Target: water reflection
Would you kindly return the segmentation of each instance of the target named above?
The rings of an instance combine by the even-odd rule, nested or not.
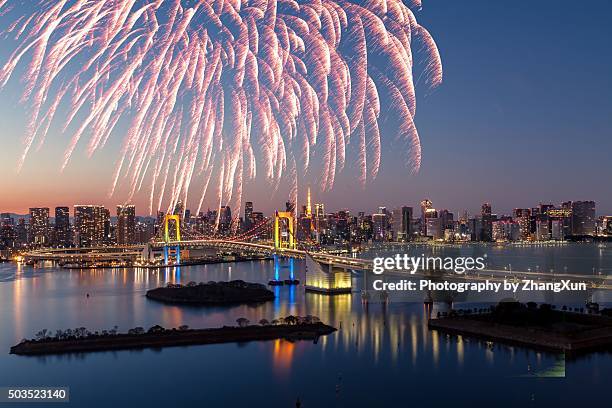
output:
[[[379,388],[381,396],[389,383],[424,381],[415,387],[428,388],[427,381],[469,385],[475,373],[485,372],[492,378],[505,378],[526,374],[528,365],[534,371],[555,365],[556,355],[495,344],[429,331],[426,319],[449,307],[443,304],[423,305],[423,296],[412,302],[362,303],[359,294],[326,295],[304,292],[303,285],[275,287],[276,300],[261,304],[220,307],[183,307],[154,302],[144,297],[146,290],[169,283],[236,279],[264,283],[275,277],[274,264],[267,261],[243,263],[157,269],[68,270],[56,268],[33,268],[11,265],[1,266],[2,276],[17,275],[14,280],[0,283],[0,315],[4,324],[0,336],[0,348],[6,349],[24,337],[30,337],[42,328],[54,329],[84,326],[91,330],[109,329],[116,325],[123,331],[138,326],[146,328],[159,324],[165,327],[176,327],[185,324],[195,328],[234,325],[239,317],[245,317],[253,323],[293,315],[313,315],[339,329],[336,333],[320,338],[317,343],[302,341],[293,343],[282,340],[239,345],[233,344],[131,352],[99,353],[38,359],[21,359],[0,352],[0,384],[24,383],[28,380],[42,383],[60,373],[61,381],[69,385],[80,382],[79,371],[81,362],[102,372],[95,380],[107,387],[121,387],[126,375],[145,379],[155,387],[164,388],[156,376],[159,370],[192,370],[193,378],[206,376],[207,396],[224,387],[221,378],[231,377],[237,365],[244,368],[240,375],[250,378],[240,386],[253,394],[263,386],[275,386],[278,382],[298,390],[304,382],[318,388],[335,382],[339,371],[343,373],[342,396],[343,402],[361,404],[350,395],[359,395],[358,383]],[[294,264],[294,277],[304,283],[304,267],[300,261]],[[601,361],[612,367],[610,356],[597,356],[589,362]],[[124,376],[113,376],[107,369],[116,372],[119,363]],[[587,370],[588,377],[605,376]],[[311,406],[330,405],[329,401],[322,401]],[[355,276],[354,287],[360,287],[360,278]],[[281,279],[289,270],[280,268]],[[202,374],[202,361],[206,361],[206,372]],[[235,406],[247,405],[238,400]]]

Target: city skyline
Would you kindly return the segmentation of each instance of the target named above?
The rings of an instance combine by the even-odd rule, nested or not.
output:
[[[602,1],[591,2],[588,8],[574,8],[570,2],[541,2],[531,6],[527,14],[519,3],[506,5],[477,1],[468,7],[431,0],[425,2],[417,16],[436,38],[445,68],[445,82],[433,93],[421,93],[416,122],[422,137],[423,162],[419,173],[411,176],[391,147],[383,149],[383,165],[377,180],[361,189],[350,170],[340,174],[332,192],[321,192],[314,186],[312,194],[332,208],[341,208],[345,197],[351,196],[352,210],[372,210],[382,203],[392,207],[418,203],[419,197],[429,197],[435,202],[449,203],[448,209],[477,211],[481,202],[488,201],[501,212],[510,213],[514,206],[529,207],[532,202],[561,202],[566,199],[597,201],[599,214],[612,213],[612,192],[607,186],[612,167],[606,155],[611,145],[611,125],[608,119],[612,103],[608,94],[612,57],[601,52],[612,29],[605,18],[612,6]],[[2,211],[24,214],[31,205],[52,207],[63,202],[93,202],[110,207],[126,201],[134,202],[142,215],[147,207],[147,192],[127,201],[128,191],[120,190],[112,197],[108,197],[113,165],[121,145],[117,140],[110,140],[107,147],[88,159],[82,147],[78,147],[72,163],[60,174],[60,169],[66,135],[54,135],[63,141],[32,152],[32,158],[18,174],[16,169],[28,107],[17,103],[21,84],[13,80],[2,93],[0,115],[6,126],[0,137],[5,147],[0,152],[0,187],[3,192]],[[256,202],[268,213],[289,197],[289,186],[282,185],[276,190],[261,179],[245,186],[243,197]],[[202,208],[215,208],[217,204],[206,199]],[[567,27],[572,27],[573,36],[565,36]],[[306,186],[303,182],[299,187],[303,198]],[[5,61],[7,52],[1,51],[0,58]],[[194,197],[188,205],[195,209]]]
[[[470,215],[481,214],[483,205],[491,206],[493,215],[508,216],[513,214],[515,210],[525,208],[529,209],[544,206],[550,206],[557,209],[565,203],[589,201],[596,202],[595,200],[586,199],[572,200],[565,199],[558,202],[548,201],[531,202],[531,204],[522,206],[504,206],[511,209],[507,211],[498,209],[488,201],[474,204],[472,210],[465,208],[456,208],[452,206],[436,203],[436,208],[458,214],[466,213]],[[68,204],[64,203],[48,205],[27,206],[26,211],[21,212],[8,211],[0,207],[0,214],[9,214],[16,217],[28,217],[31,209],[40,209],[57,210],[67,208],[71,214],[78,207],[92,207],[117,208],[125,208],[130,207],[135,210],[133,215],[140,218],[156,218],[159,213],[151,214],[138,212],[138,206],[132,203],[114,204],[108,205],[89,202],[89,204]],[[334,207],[320,200],[311,199],[311,207],[321,206],[330,212],[347,211],[354,213],[364,212],[368,214],[375,214],[381,207],[389,210],[398,209],[404,207],[419,208],[425,199],[433,204],[433,200],[427,197],[416,201],[412,201],[397,205],[389,205],[382,202],[372,208],[364,208],[345,206]],[[240,217],[245,213],[245,208],[266,214],[273,215],[275,211],[285,211],[284,207],[289,201],[285,200],[269,212],[261,207],[254,206],[256,202],[247,198],[241,205],[239,214],[232,218]],[[307,206],[308,200],[305,194],[302,200],[296,204],[295,212],[299,213],[302,208]],[[223,205],[218,208],[203,208],[199,213],[221,210],[232,207],[228,205]],[[190,207],[179,201],[179,205],[193,216],[197,215]],[[602,211],[597,207],[597,216],[611,216],[612,212]],[[111,214],[111,218],[119,217]],[[160,210],[161,214],[167,212]]]
[[[170,214],[159,213],[154,217],[137,217],[135,205],[117,205],[115,217],[111,216],[110,210],[100,205],[74,205],[72,223],[69,207],[55,207],[55,218],[49,208],[31,207],[27,217],[0,212],[0,247],[14,248],[35,247],[95,247],[99,246],[143,244],[159,238],[170,217],[183,229],[183,233],[196,239],[244,237],[259,239],[271,238],[268,228],[272,219],[276,229],[283,224],[292,240],[303,240],[320,245],[339,245],[378,241],[406,242],[416,240],[433,240],[451,242],[561,241],[597,238],[608,239],[612,236],[612,216],[597,216],[595,201],[565,201],[558,206],[541,203],[531,208],[515,208],[511,215],[495,213],[490,203],[483,203],[478,214],[457,213],[441,208],[436,209],[432,201],[426,198],[420,202],[420,209],[410,206],[391,208],[380,206],[375,213],[361,211],[356,214],[345,209],[326,211],[324,203],[313,203],[309,195],[305,203],[299,205],[286,201],[284,210],[269,215],[259,211],[253,202],[247,201],[242,209],[232,209],[228,206],[195,214],[179,202]],[[276,246],[280,240],[280,235],[274,235]]]

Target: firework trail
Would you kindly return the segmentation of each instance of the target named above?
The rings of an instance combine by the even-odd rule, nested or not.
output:
[[[33,13],[25,12],[17,0],[0,0],[0,19],[10,20],[4,33],[15,49],[0,70],[1,88],[19,71],[25,83],[22,100],[32,107],[19,168],[32,150],[42,146],[52,123],[62,121],[61,129],[72,134],[63,158],[62,169],[68,164],[78,143],[86,143],[88,156],[105,146],[111,136],[123,131],[119,124],[129,120],[113,178],[111,194],[122,181],[132,195],[147,187],[151,211],[187,198],[193,181],[205,187],[198,191],[200,208],[206,195],[216,195],[219,206],[226,202],[241,203],[242,184],[260,172],[276,187],[285,173],[294,180],[291,195],[297,195],[297,175],[309,171],[314,155],[322,162],[321,188],[332,188],[336,174],[348,163],[356,165],[361,183],[376,177],[381,163],[381,111],[399,122],[398,137],[407,143],[407,162],[414,171],[421,165],[420,141],[414,124],[416,64],[413,60],[413,50],[424,55],[420,75],[431,88],[442,82],[442,68],[436,44],[428,32],[418,24],[412,10],[420,8],[420,0],[299,0],[32,0]],[[347,156],[350,139],[357,150],[354,160]]]

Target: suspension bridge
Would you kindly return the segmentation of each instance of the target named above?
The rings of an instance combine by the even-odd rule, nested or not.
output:
[[[247,231],[232,234],[217,232],[205,235],[183,226],[178,215],[166,215],[163,221],[161,238],[144,245],[118,246],[107,246],[84,248],[42,249],[31,251],[25,254],[25,260],[41,261],[45,260],[71,262],[117,260],[146,261],[161,251],[163,266],[170,267],[180,265],[182,261],[181,252],[197,249],[213,249],[219,251],[246,253],[273,256],[275,260],[275,280],[281,280],[279,259],[291,259],[289,268],[289,279],[294,281],[293,270],[293,259],[305,259],[307,272],[306,287],[315,290],[319,289],[324,292],[350,292],[350,278],[352,273],[371,273],[373,269],[373,260],[341,255],[325,251],[318,243],[311,239],[311,232],[303,230],[296,222],[292,212],[276,212],[273,218],[262,220]],[[554,273],[526,271],[512,271],[496,269],[486,269],[463,274],[457,274],[449,271],[419,270],[412,274],[405,271],[393,270],[386,270],[384,275],[405,278],[432,278],[462,281],[468,280],[477,281],[500,281],[507,280],[515,282],[526,279],[542,282],[559,282],[566,280],[585,282],[590,289],[612,290],[612,278],[605,275],[590,275],[567,273]]]

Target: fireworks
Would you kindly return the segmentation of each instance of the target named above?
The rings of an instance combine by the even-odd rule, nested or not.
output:
[[[308,170],[315,152],[322,164],[321,188],[332,188],[335,176],[349,160],[357,163],[360,182],[376,177],[381,163],[381,111],[393,115],[400,124],[397,136],[409,144],[407,161],[412,169],[419,169],[421,158],[419,137],[413,120],[416,108],[413,51],[422,51],[424,81],[433,88],[443,80],[440,58],[434,39],[417,22],[412,10],[420,7],[420,1],[376,0],[355,1],[309,0],[36,0],[32,12],[24,12],[16,0],[0,0],[0,18],[10,21],[5,33],[15,40],[16,48],[0,71],[0,86],[5,86],[21,65],[25,82],[23,99],[32,109],[19,167],[32,149],[42,146],[52,124],[72,134],[61,164],[66,167],[78,143],[86,143],[89,156],[106,145],[109,138],[125,135],[113,178],[112,193],[120,182],[127,183],[131,196],[147,188],[151,210],[187,201],[192,180],[201,206],[207,193],[215,194],[219,204],[242,201],[242,185],[259,171],[275,186],[285,174],[297,183],[297,174]],[[348,142],[355,144],[358,157],[347,158]],[[67,106],[68,114],[58,115],[63,106]]]

